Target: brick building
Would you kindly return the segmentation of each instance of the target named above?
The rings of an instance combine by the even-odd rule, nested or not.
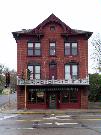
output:
[[[52,13],[50,16],[35,28],[27,30],[25,28],[21,31],[14,32],[12,33],[16,41],[17,45],[17,72],[18,76],[17,81],[17,105],[18,109],[25,109],[23,108],[32,109],[37,108],[48,109],[52,109],[56,108],[58,109],[73,108],[77,109],[78,108],[87,108],[88,104],[88,89],[89,85],[88,70],[88,40],[93,33],[90,32],[79,30],[72,29]]]

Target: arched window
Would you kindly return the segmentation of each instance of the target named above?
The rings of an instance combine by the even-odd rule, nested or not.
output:
[[[40,79],[41,77],[40,78],[41,74],[40,76],[41,72],[41,66],[39,65],[28,65],[28,69],[30,70],[31,74],[30,75],[30,79]]]
[[[57,65],[53,60],[49,65],[49,79],[57,79]]]

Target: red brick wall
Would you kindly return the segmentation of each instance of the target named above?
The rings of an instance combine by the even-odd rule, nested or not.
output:
[[[17,109],[24,109],[25,107],[25,92],[24,87],[22,88],[18,86],[17,87]]]
[[[24,71],[27,67],[27,40],[23,39],[22,40],[18,40],[17,45],[17,70],[18,76],[21,75],[22,71]]]
[[[56,29],[55,32],[51,32],[50,30],[50,26],[48,25],[46,25],[43,30],[44,34],[44,36],[41,41],[42,51],[42,57],[27,57],[27,42],[29,38],[18,40],[17,49],[17,65],[18,75],[21,75],[21,72],[27,68],[27,65],[28,61],[36,61],[40,62],[41,66],[42,66],[41,75],[42,79],[48,79],[49,73],[49,63],[51,60],[55,60],[57,64],[57,79],[64,79],[64,64],[73,60],[77,62],[79,62],[79,77],[81,78],[85,78],[88,73],[88,50],[87,41],[80,37],[77,37],[78,47],[78,53],[80,53],[76,56],[72,56],[64,57],[64,40],[62,36],[61,38],[61,34],[63,31],[62,27],[60,25],[56,25]],[[58,57],[50,57],[49,54],[49,40],[55,40],[56,42],[56,56]]]
[[[64,64],[71,61],[72,60],[79,63],[79,78],[85,78],[88,73],[88,41],[84,39],[85,38],[79,36],[77,37],[78,47],[78,55],[76,56],[71,56],[65,57],[64,54],[64,39],[61,35],[62,32],[63,34],[63,30],[61,26],[57,24],[56,23],[56,28],[54,32],[51,32],[50,29],[50,23],[43,28],[43,30],[44,36],[41,41],[42,57],[28,57],[27,54],[27,41],[30,39],[30,37],[21,38],[21,39],[17,41],[17,70],[18,76],[20,76],[23,70],[24,72],[27,67],[27,63],[30,61],[36,61],[40,63],[42,68],[41,69],[41,79],[49,79],[49,62],[51,62],[51,60],[55,60],[57,64],[57,79],[64,79]],[[24,90],[20,91],[19,87],[17,87],[18,101],[18,108],[24,108]],[[55,40],[56,42],[56,57],[50,57],[49,54],[49,41],[51,40]],[[87,108],[87,96],[84,96],[83,91],[82,89],[81,94],[81,108]],[[31,40],[32,38],[31,36]]]
[[[86,88],[82,88],[81,91],[81,109],[87,109],[88,107],[88,88],[84,87]]]

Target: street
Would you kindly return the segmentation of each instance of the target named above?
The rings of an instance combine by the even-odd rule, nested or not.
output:
[[[60,111],[53,111],[52,113],[48,113],[46,110],[47,113],[45,113],[41,111],[41,113],[33,113],[29,114],[25,113],[24,114],[20,113],[16,113],[16,111],[13,113],[11,113],[10,109],[7,113],[5,109],[5,111],[0,113],[0,135],[29,135],[70,135],[101,135],[101,114],[99,111],[98,113],[92,112],[76,112],[65,111],[62,113],[57,113]],[[1,96],[0,99],[1,105],[2,105],[8,102],[8,95],[4,96]],[[16,94],[11,94],[10,97],[10,101],[13,102],[16,100]],[[32,113],[34,111],[33,109]],[[18,112],[20,112],[19,110]]]
[[[6,95],[0,95],[0,107],[9,102],[14,102],[16,99],[16,93],[12,93],[14,94]]]
[[[26,134],[33,135],[71,135],[101,135],[101,115],[100,113],[94,114],[96,113],[82,113],[72,114],[68,113],[64,114],[2,114],[1,112],[0,117],[0,135],[28,135]]]

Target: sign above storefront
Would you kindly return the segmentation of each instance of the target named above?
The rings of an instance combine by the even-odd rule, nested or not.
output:
[[[51,80],[37,80],[35,79],[31,80],[27,80],[17,79],[17,85],[64,85],[68,84],[69,86],[69,84],[74,85],[89,85],[89,78],[88,77],[85,79],[81,79],[75,80],[69,79],[71,80],[53,80],[55,79]]]

